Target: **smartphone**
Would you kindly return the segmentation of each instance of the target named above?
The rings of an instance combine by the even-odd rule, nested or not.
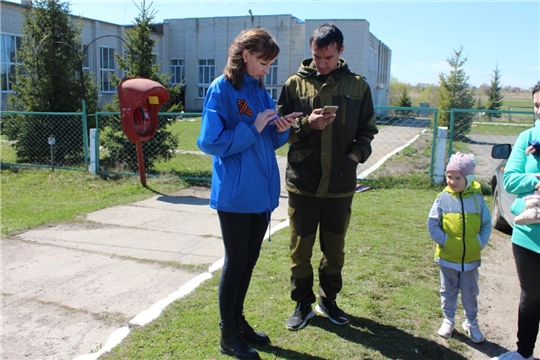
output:
[[[327,105],[323,107],[322,113],[336,113],[338,109],[338,106],[328,105]]]

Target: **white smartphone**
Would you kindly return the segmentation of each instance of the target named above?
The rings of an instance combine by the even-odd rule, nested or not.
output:
[[[338,109],[338,106],[328,105],[327,105],[323,107],[322,113],[336,113]]]

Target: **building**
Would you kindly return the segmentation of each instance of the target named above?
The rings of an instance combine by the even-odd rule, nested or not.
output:
[[[202,112],[204,96],[212,80],[221,74],[227,60],[227,51],[230,44],[240,31],[247,28],[262,27],[274,36],[280,45],[281,51],[265,81],[268,91],[276,101],[282,85],[290,75],[297,71],[302,60],[311,56],[308,40],[313,30],[324,23],[332,23],[339,27],[345,38],[345,49],[344,56],[352,71],[365,77],[371,88],[375,105],[383,106],[388,105],[388,95],[390,79],[391,49],[369,32],[369,22],[365,20],[301,20],[291,15],[249,16],[233,17],[167,19],[162,23],[154,24],[152,37],[157,40],[155,48],[156,61],[161,64],[161,71],[171,75],[171,83],[182,84],[183,91],[179,99],[183,104],[186,112]],[[73,20],[81,20],[83,45],[88,49],[83,64],[84,70],[93,72],[100,89],[100,105],[110,101],[117,90],[109,80],[108,73],[113,72],[121,78],[123,73],[116,67],[115,54],[124,54],[125,31],[131,26],[113,24],[91,19],[73,16]],[[23,11],[28,11],[31,1],[23,0],[21,5],[1,0],[0,36],[1,58],[1,81],[2,109],[6,110],[6,95],[11,92],[11,82],[17,80],[12,76],[17,59],[17,47],[21,44]]]

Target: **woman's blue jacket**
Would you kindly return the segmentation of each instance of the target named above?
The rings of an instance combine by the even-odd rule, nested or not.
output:
[[[277,207],[280,193],[280,176],[275,151],[287,142],[289,131],[278,132],[276,126],[269,123],[260,134],[254,124],[258,113],[268,109],[275,109],[274,102],[264,87],[259,86],[259,80],[244,74],[241,89],[237,90],[223,75],[214,80],[208,89],[204,104],[200,134],[196,144],[205,153],[213,156],[212,183],[210,202],[210,207],[220,211],[243,213],[258,213],[271,212]]]

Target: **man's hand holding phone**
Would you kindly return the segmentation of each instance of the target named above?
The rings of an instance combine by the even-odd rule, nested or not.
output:
[[[327,105],[322,108],[316,109],[311,114],[308,119],[308,124],[309,122],[311,128],[318,130],[323,130],[325,127],[333,122],[336,116],[336,113],[338,109],[338,106],[331,105]]]

